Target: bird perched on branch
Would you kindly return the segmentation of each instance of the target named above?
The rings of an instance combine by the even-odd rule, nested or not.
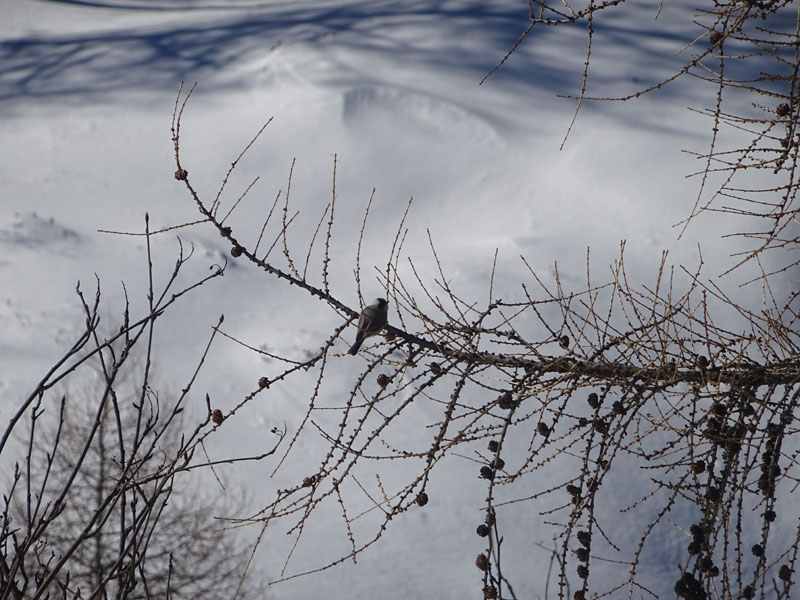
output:
[[[377,298],[374,302],[363,309],[360,315],[358,323],[358,329],[354,343],[348,351],[349,354],[355,355],[366,338],[377,334],[386,326],[388,319],[388,303],[386,299],[382,298]]]

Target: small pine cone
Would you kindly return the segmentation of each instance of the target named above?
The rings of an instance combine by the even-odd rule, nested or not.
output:
[[[543,422],[539,422],[537,425],[537,429],[538,433],[546,437],[547,436],[549,435],[551,430],[549,426]]]
[[[696,524],[692,524],[689,530],[692,536],[694,541],[702,544],[705,540],[705,533],[703,529],[700,525]]]
[[[694,541],[689,544],[687,548],[687,552],[691,555],[696,555],[700,553],[702,549],[702,545],[696,541]]]
[[[752,546],[751,551],[754,556],[758,556],[759,557],[763,555],[763,548],[760,544],[756,544]]]
[[[580,547],[575,550],[575,553],[578,559],[583,562],[588,562],[590,557],[589,550],[583,547]]]
[[[492,452],[497,452],[499,448],[499,442],[495,440],[490,440],[488,443],[488,450]]]
[[[578,421],[578,426],[581,427],[585,427],[589,423],[588,419],[584,418],[585,417],[580,417]]]
[[[498,405],[501,409],[508,410],[515,408],[516,404],[512,396],[511,392],[506,392],[498,399]]]
[[[231,232],[232,232],[232,228],[228,226],[224,226],[226,227],[222,227],[220,231],[220,235],[224,237],[230,236]]]
[[[570,344],[570,340],[569,336],[565,335],[564,335],[559,338],[559,344],[564,350],[568,349]]]
[[[431,372],[435,375],[441,375],[442,371],[442,369],[439,363],[437,362],[431,362],[429,366]]]
[[[429,499],[427,493],[423,491],[418,494],[415,501],[420,506],[425,506],[428,502]]]
[[[581,564],[579,565],[578,565],[576,569],[578,576],[582,579],[587,579],[589,575],[589,569],[587,565]]]
[[[719,576],[720,572],[719,568],[715,565],[713,565],[708,571],[707,573],[709,577],[714,578]]]
[[[483,589],[484,595],[485,600],[495,600],[498,596],[497,588],[493,585],[488,585]]]
[[[591,545],[591,535],[588,531],[582,530],[577,532],[577,538],[580,544],[586,548],[589,549]]]
[[[597,409],[601,406],[602,402],[599,398],[597,393],[591,392],[588,397],[587,401],[591,408]]]
[[[776,112],[779,117],[785,117],[789,115],[791,111],[790,106],[786,103],[782,103],[776,107]]]
[[[220,409],[214,409],[211,414],[211,418],[213,422],[217,425],[221,424],[225,419],[225,418]]]
[[[715,45],[719,43],[722,39],[723,37],[721,33],[716,31],[712,31],[709,37],[709,42],[710,40],[711,45]]]
[[[785,564],[780,567],[778,575],[779,579],[780,579],[786,582],[790,582],[792,571],[788,565]]]
[[[390,382],[391,381],[389,377],[385,374],[382,373],[377,376],[377,382],[380,387],[385,388]]]
[[[700,460],[699,460],[694,463],[692,467],[695,474],[701,474],[705,471],[706,467],[705,462]]]
[[[482,537],[486,537],[490,534],[490,529],[488,525],[484,524],[480,524],[476,529],[476,532],[478,536]]]
[[[618,401],[615,401],[612,405],[612,410],[617,414],[621,415],[625,414],[626,410],[622,402]]]
[[[701,571],[705,572],[709,570],[714,566],[712,558],[707,555],[703,557],[698,561],[698,566]]]
[[[579,496],[581,491],[580,487],[576,486],[572,484],[568,484],[566,487],[566,492],[572,496]]]
[[[181,180],[186,180],[188,176],[188,171],[184,169],[179,169],[175,171],[174,175],[176,180],[183,181]]]
[[[597,418],[593,420],[593,426],[595,430],[602,434],[608,433],[608,424],[601,418]]]
[[[764,519],[768,522],[774,522],[776,518],[776,514],[775,511],[771,510],[767,510],[764,514]]]
[[[573,596],[573,600],[585,600],[586,596],[585,597],[585,593],[583,590],[579,590],[575,592]]]
[[[505,464],[504,460],[500,458],[496,458],[491,462],[491,466],[495,469],[497,470],[501,470],[504,468]]]
[[[239,246],[233,246],[231,249],[231,254],[234,258],[238,258],[242,255],[243,249]]]
[[[269,384],[269,379],[266,377],[260,377],[258,381],[258,385],[260,389],[264,389],[269,387],[270,383]]]
[[[706,356],[702,355],[698,355],[696,358],[696,363],[698,367],[702,370],[705,370],[709,365],[709,360]]]
[[[749,585],[746,585],[742,591],[742,597],[746,600],[752,600],[755,594],[753,586]]]
[[[494,471],[488,466],[483,466],[480,470],[480,476],[485,479],[492,480],[494,477]]]
[[[302,486],[305,487],[309,487],[313,486],[316,481],[316,475],[313,475],[309,477],[305,477],[302,482]]]
[[[477,568],[483,571],[488,570],[489,566],[489,562],[487,556],[482,553],[476,557],[475,564]]]

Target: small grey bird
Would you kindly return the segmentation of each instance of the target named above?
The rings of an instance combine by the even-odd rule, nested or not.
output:
[[[355,356],[366,338],[377,334],[386,326],[388,319],[388,303],[386,299],[382,298],[377,298],[374,302],[363,309],[360,315],[358,323],[358,329],[354,343],[348,352],[350,354]]]

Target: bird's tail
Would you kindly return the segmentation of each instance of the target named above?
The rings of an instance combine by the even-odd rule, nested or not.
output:
[[[363,338],[359,336],[358,335],[354,343],[350,348],[347,353],[351,355],[356,355],[361,346],[363,342]]]

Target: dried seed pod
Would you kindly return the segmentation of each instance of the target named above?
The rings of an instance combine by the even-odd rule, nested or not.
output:
[[[543,422],[539,422],[537,425],[537,429],[538,433],[544,436],[549,436],[551,430],[549,426]]]
[[[698,562],[698,566],[701,571],[705,572],[709,570],[714,566],[712,558],[708,555],[702,557]]]
[[[576,570],[579,577],[583,579],[587,579],[589,575],[589,570],[588,566],[584,564],[581,564],[577,566]]]
[[[692,467],[695,474],[700,474],[704,472],[706,468],[705,462],[700,460],[699,460],[694,463]]]
[[[564,350],[568,349],[570,344],[570,340],[569,336],[565,335],[564,335],[559,338],[559,344]]]
[[[774,510],[766,510],[764,514],[764,519],[768,522],[774,522],[776,518],[776,514]]]
[[[488,450],[492,452],[497,452],[499,448],[499,442],[495,440],[490,440],[488,443]]]
[[[598,394],[593,392],[588,395],[587,402],[593,409],[597,409],[601,406],[602,402],[599,398]]]
[[[791,575],[792,571],[788,565],[785,564],[780,567],[778,574],[779,579],[788,582],[791,580]]]
[[[243,252],[243,249],[239,246],[233,246],[230,251],[231,255],[235,258],[237,258],[241,256]]]
[[[498,406],[502,409],[506,410],[510,410],[516,407],[517,403],[513,398],[511,392],[506,391],[498,400]]]
[[[785,117],[789,115],[791,111],[789,104],[785,103],[781,103],[776,108],[776,112],[779,117]]]
[[[480,470],[480,476],[485,479],[492,480],[494,477],[494,471],[488,466],[482,466]]]
[[[580,487],[576,486],[572,484],[568,484],[566,487],[566,491],[572,496],[576,496],[580,495],[581,490]]]
[[[761,544],[754,544],[751,549],[752,554],[759,557],[763,555],[763,548]]]
[[[618,400],[613,402],[612,407],[613,411],[617,414],[621,415],[625,414],[627,409],[626,409],[621,401]]]
[[[225,417],[222,413],[220,409],[214,409],[211,414],[211,418],[213,422],[217,425],[221,424],[225,419]]]
[[[179,169],[175,171],[174,175],[175,179],[180,181],[185,180],[187,179],[188,175],[188,171],[184,169]]]
[[[585,592],[582,590],[577,590],[573,595],[573,600],[585,600],[586,596],[585,597]]]
[[[678,597],[686,598],[688,600],[705,600],[706,596],[701,584],[691,573],[684,572],[674,586],[674,591]]]
[[[690,532],[693,538],[693,540],[699,543],[705,543],[705,533],[702,527],[698,524],[694,524],[690,526]]]
[[[495,600],[498,596],[497,588],[493,585],[489,585],[483,588],[484,598],[487,600]]]
[[[591,545],[591,533],[585,530],[582,530],[577,532],[577,538],[580,544],[586,548],[589,549]]]
[[[377,376],[377,382],[379,386],[383,388],[385,387],[390,383],[391,379],[385,374],[382,373]]]
[[[753,586],[749,585],[748,585],[743,588],[742,593],[742,597],[746,600],[752,600],[755,594]]]
[[[720,434],[721,426],[720,422],[716,418],[712,417],[707,420],[706,426],[704,430],[704,434],[707,438],[712,440]]]
[[[712,31],[709,37],[710,44],[713,45],[711,46],[716,45],[721,41],[723,37],[722,33],[716,31]]]
[[[687,552],[691,555],[695,555],[700,553],[702,550],[702,546],[699,542],[694,541],[689,544],[687,548]]]
[[[489,562],[487,556],[481,552],[476,558],[475,563],[476,567],[483,571],[488,570],[489,566]]]
[[[429,499],[427,493],[423,491],[418,494],[415,500],[416,503],[420,506],[424,506],[428,503]]]
[[[702,370],[705,370],[709,365],[709,360],[706,356],[702,355],[698,355],[696,358],[696,363],[698,367]]]
[[[504,460],[498,457],[491,462],[491,467],[495,469],[496,470],[501,470],[504,468],[505,464]]]
[[[590,556],[588,548],[580,547],[575,550],[575,553],[578,559],[583,562],[588,562]]]
[[[258,387],[261,389],[268,388],[270,384],[268,378],[266,377],[260,377],[258,381]]]
[[[486,537],[490,534],[490,529],[488,525],[484,524],[480,524],[476,529],[476,532],[478,536],[482,537]]]
[[[305,477],[302,482],[302,486],[305,487],[310,487],[314,485],[316,481],[316,475],[313,475],[309,477]]]

